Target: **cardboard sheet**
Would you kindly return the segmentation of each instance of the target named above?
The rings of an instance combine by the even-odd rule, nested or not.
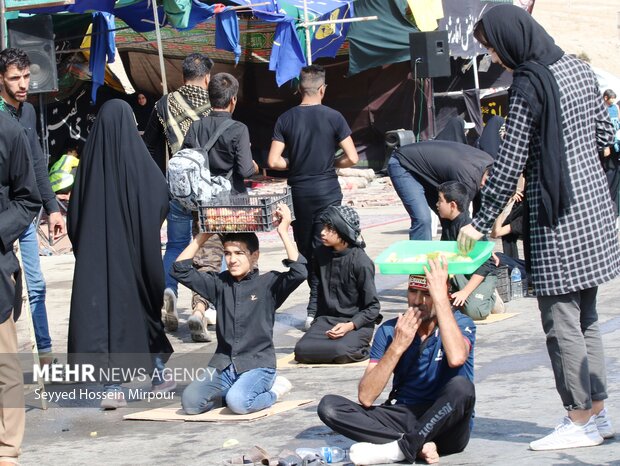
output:
[[[288,400],[276,403],[268,409],[244,415],[235,414],[227,408],[218,408],[203,414],[195,415],[188,415],[183,412],[179,404],[175,404],[167,407],[159,408],[130,414],[123,416],[124,420],[166,421],[210,422],[250,422],[297,408],[308,404],[315,400],[309,399],[303,400]]]

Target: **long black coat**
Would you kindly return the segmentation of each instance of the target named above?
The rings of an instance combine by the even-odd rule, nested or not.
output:
[[[119,100],[111,100],[102,107],[86,142],[77,173],[68,212],[68,230],[76,259],[71,302],[68,349],[70,353],[133,354],[131,361],[125,361],[121,366],[150,367],[150,353],[167,355],[173,351],[165,335],[161,319],[164,285],[164,276],[160,243],[160,229],[168,209],[168,197],[166,181],[140,138],[132,111],[128,104]]]

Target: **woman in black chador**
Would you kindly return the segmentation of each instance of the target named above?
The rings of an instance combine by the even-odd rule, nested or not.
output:
[[[168,210],[168,195],[166,181],[139,136],[133,112],[128,104],[120,100],[111,100],[103,105],[86,142],[77,173],[68,211],[68,229],[75,257],[75,267],[71,303],[68,349],[72,363],[88,361],[104,368],[161,369],[173,350],[165,334],[161,319],[164,279],[160,241],[160,228]],[[101,379],[107,391],[102,401],[102,407],[113,409],[126,404],[119,384],[129,377],[118,380]],[[153,390],[169,391],[174,388],[171,383],[153,376]]]

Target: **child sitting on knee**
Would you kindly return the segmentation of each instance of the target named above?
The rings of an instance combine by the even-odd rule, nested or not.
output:
[[[216,326],[217,348],[205,371],[206,377],[193,381],[182,393],[182,407],[187,414],[199,414],[224,405],[237,414],[247,414],[270,407],[292,387],[287,379],[276,375],[276,359],[273,341],[273,328],[276,310],[307,277],[306,260],[298,252],[288,233],[292,215],[286,204],[279,204],[276,211],[281,220],[277,230],[287,253],[287,260],[282,262],[291,269],[284,273],[273,271],[259,275],[257,268],[259,253],[259,242],[255,233],[230,233],[222,235],[227,270],[223,272],[199,272],[192,266],[192,259],[211,234],[207,233],[198,234],[173,265],[171,275],[181,283],[212,302],[217,310]]]
[[[349,206],[330,206],[321,215],[320,220],[323,224],[321,235],[322,245],[315,248],[313,265],[316,277],[312,280],[310,301],[308,307],[309,315],[315,315],[312,325],[298,342],[295,348],[295,360],[302,363],[348,363],[366,360],[369,356],[369,347],[372,337],[375,323],[378,319],[380,307],[374,280],[374,264],[363,249],[365,245],[360,237],[360,225],[358,213]]]
[[[450,280],[452,291],[452,304],[474,320],[483,320],[491,313],[498,313],[503,312],[503,302],[496,291],[497,279],[495,263],[490,259],[484,263],[472,274],[466,275],[458,274],[453,276]],[[438,188],[439,193],[437,207],[439,217],[448,221],[442,231],[441,240],[456,241],[460,230],[464,226],[470,224],[472,220],[467,210],[469,197],[468,191],[465,185],[456,181],[442,183]]]

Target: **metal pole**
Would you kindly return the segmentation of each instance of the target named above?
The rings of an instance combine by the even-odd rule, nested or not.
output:
[[[168,93],[167,81],[166,76],[165,66],[163,52],[163,48],[159,24],[159,20],[157,12],[157,4],[156,0],[151,0],[153,11],[157,42],[159,59],[162,84],[163,93],[164,95]]]
[[[429,122],[432,126],[430,131],[431,139],[435,139],[436,135],[436,127],[435,102],[434,87],[433,78],[428,78],[429,82],[430,92],[431,116],[431,121]]]
[[[49,161],[49,140],[47,127],[46,120],[46,107],[43,93],[39,93],[39,110],[41,133],[41,139],[44,155],[46,159],[46,166]]]
[[[357,22],[376,20],[378,19],[378,16],[370,16],[366,17],[349,18],[343,19],[329,20],[317,21],[305,22],[304,25],[313,26],[328,24],[337,24]]]
[[[32,352],[34,360],[34,364],[41,366],[40,357],[36,340],[28,292],[27,282],[25,276],[21,252],[21,244],[18,243],[18,246],[16,252],[16,256],[20,267],[22,271],[21,275],[22,279],[22,286],[23,318],[26,322],[28,329]],[[42,378],[38,378],[36,382],[41,392],[45,392],[45,386]],[[41,396],[42,410],[47,410],[48,407],[46,397]]]
[[[304,14],[304,23],[305,33],[306,45],[307,65],[312,65],[311,47],[310,32],[308,24],[309,20],[308,13],[307,0],[304,0],[303,4]]]
[[[6,18],[6,13],[5,0],[0,0],[0,49],[6,48],[7,44]]]
[[[475,89],[479,89],[479,80],[478,71],[477,58],[475,55],[472,60],[473,66],[474,77],[475,85]]]

